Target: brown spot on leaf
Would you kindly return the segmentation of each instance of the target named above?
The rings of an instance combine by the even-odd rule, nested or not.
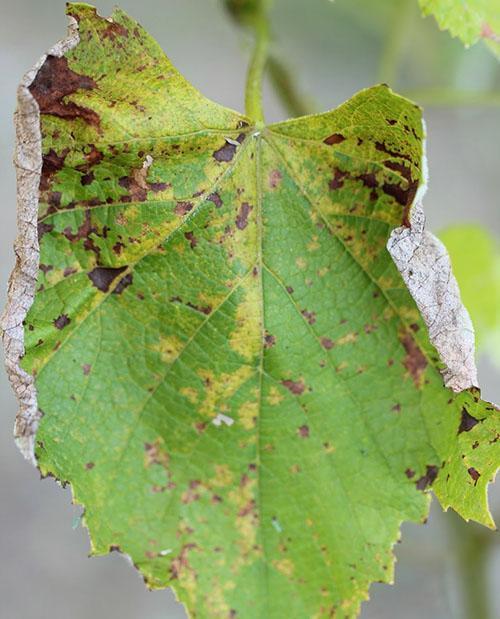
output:
[[[458,434],[465,432],[469,432],[476,425],[481,421],[484,421],[481,419],[477,419],[469,414],[467,410],[463,407],[462,409],[461,420],[458,431]]]
[[[84,247],[87,249],[94,249],[91,241],[89,237],[91,233],[97,233],[97,229],[91,225],[91,215],[89,210],[86,210],[85,215],[84,222],[78,227],[77,232],[73,234],[70,227],[66,227],[63,231],[63,235],[71,242],[76,242],[79,240],[85,239],[90,242]],[[98,249],[96,247],[97,251],[98,254]]]
[[[53,176],[64,167],[65,159],[69,151],[69,148],[65,148],[59,156],[52,148],[47,153],[43,155],[42,162],[42,168],[39,187],[41,191],[49,190],[50,183]]]
[[[84,364],[82,367],[83,373],[86,377],[87,376],[90,374],[92,366],[89,364]]]
[[[112,42],[118,37],[124,38],[129,36],[129,31],[124,26],[113,21],[106,20],[106,28],[103,30],[102,35],[103,38],[109,38]]]
[[[180,215],[178,216],[183,216],[185,215],[192,210],[193,206],[194,205],[190,202],[178,202],[174,210],[175,214]]]
[[[190,246],[192,250],[193,249],[197,246],[198,242],[198,240],[195,236],[193,231],[189,231],[184,233],[185,238],[190,242]]]
[[[172,580],[178,579],[184,571],[193,569],[190,566],[188,558],[188,554],[190,550],[197,548],[197,545],[193,543],[188,543],[183,545],[179,554],[175,557],[173,559],[170,566],[170,575]]]
[[[40,241],[44,234],[51,232],[54,228],[55,227],[51,224],[47,224],[43,222],[40,222],[37,229],[38,233],[38,240]]]
[[[255,500],[251,499],[248,503],[241,508],[238,513],[238,517],[244,517],[251,514],[254,511],[256,504]]]
[[[305,384],[301,381],[295,381],[288,379],[281,381],[281,384],[290,391],[293,395],[301,395],[305,389]]]
[[[125,247],[124,243],[117,241],[113,246],[112,248],[113,252],[117,255],[120,255]]]
[[[475,486],[478,480],[481,475],[474,467],[469,467],[468,469],[468,473],[475,483]]]
[[[409,468],[408,467],[405,471],[405,473],[408,479],[410,479],[414,477],[415,473],[415,471]]]
[[[415,482],[417,489],[421,490],[425,490],[429,485],[430,487],[437,477],[439,470],[437,466],[433,465],[427,465],[425,474]]]
[[[421,385],[423,374],[427,366],[427,361],[421,350],[413,338],[410,333],[405,333],[401,339],[401,342],[406,352],[406,355],[403,361],[403,365],[409,373],[416,387],[420,387]]]
[[[329,189],[334,190],[339,189],[343,187],[345,178],[348,177],[348,172],[345,172],[337,168],[334,168],[334,174],[333,178],[329,182]]]
[[[94,286],[102,292],[108,292],[112,282],[122,273],[126,270],[126,266],[116,268],[106,267],[97,267],[88,273],[88,276]]]
[[[325,350],[329,350],[332,349],[334,347],[334,343],[330,338],[324,337],[320,339],[320,341],[323,348],[327,349]]]
[[[236,152],[237,146],[228,142],[224,142],[226,143],[219,149],[213,153],[213,157],[216,161],[221,162],[228,162],[232,160]]]
[[[217,207],[215,208],[220,208],[223,204],[219,194],[216,192],[210,194],[207,198],[207,200],[211,201]]]
[[[85,469],[88,470],[90,470],[94,468],[95,464],[94,462],[87,462],[85,465]]]
[[[163,191],[170,187],[170,183],[158,182],[148,182],[148,186],[150,190],[156,193],[157,192]]]
[[[315,324],[316,320],[316,313],[311,311],[309,311],[305,309],[301,311],[301,315],[307,320],[308,324],[312,325]]]
[[[68,277],[78,272],[76,268],[69,267],[66,267],[63,272],[63,275],[64,277]]]
[[[377,187],[377,183],[376,176],[374,173],[364,173],[357,176],[357,179],[361,180],[364,186],[370,188],[374,189],[373,188]]]
[[[133,273],[129,273],[123,277],[118,283],[112,293],[113,294],[121,294],[125,288],[126,288],[132,284],[133,280]]]
[[[275,169],[270,172],[269,177],[269,188],[274,189],[278,186],[282,179],[282,175],[280,171],[281,170]]]
[[[94,144],[90,144],[90,150],[84,154],[87,163],[82,166],[77,167],[80,171],[88,171],[90,167],[94,166],[98,164],[102,161],[104,157],[103,153],[96,148]]]
[[[408,160],[410,162],[411,162],[411,158],[409,156],[388,148],[385,142],[381,142],[377,141],[376,143],[375,141],[375,147],[377,151],[383,152],[391,156]]]
[[[323,140],[323,144],[324,143],[328,145],[333,145],[338,144],[342,142],[346,139],[342,134],[338,133],[334,133],[329,136]]]
[[[82,186],[90,185],[95,179],[94,173],[92,172],[88,172],[90,173],[83,174],[80,179],[80,182]]]
[[[246,228],[248,224],[248,217],[253,207],[246,202],[241,204],[235,222],[238,229],[242,230]]]
[[[307,425],[303,425],[299,427],[297,431],[299,436],[302,438],[309,438],[310,432],[309,428]]]
[[[264,344],[266,348],[270,348],[274,346],[276,342],[276,337],[268,333],[267,332],[264,336]]]
[[[54,326],[58,329],[60,330],[67,326],[71,321],[71,320],[66,314],[62,314],[53,321]]]
[[[385,194],[393,197],[401,206],[407,207],[411,205],[418,189],[418,181],[410,183],[409,187],[405,189],[401,184],[393,183],[383,183],[382,189]],[[404,218],[408,216],[405,209]]]
[[[128,190],[130,199],[130,201],[142,202],[146,200],[149,187],[146,181],[148,171],[148,167],[141,166],[140,168],[136,168],[132,170],[129,176],[121,177],[118,182],[120,186]],[[123,202],[124,195],[120,198]]]
[[[91,90],[97,88],[96,82],[90,77],[76,73],[69,68],[67,58],[49,55],[42,66],[38,71],[29,89],[38,104],[42,114],[47,114],[70,120],[80,118],[92,126],[99,127],[100,119],[96,112],[66,99],[65,98],[79,90]]]

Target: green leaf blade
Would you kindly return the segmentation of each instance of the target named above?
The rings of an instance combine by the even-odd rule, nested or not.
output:
[[[373,580],[392,581],[393,549],[402,521],[425,519],[431,486],[444,505],[492,526],[484,495],[500,459],[494,448],[499,413],[468,390],[458,395],[443,387],[439,361],[422,319],[386,247],[392,228],[407,224],[418,187],[422,182],[423,134],[419,109],[384,86],[367,89],[334,111],[256,130],[244,117],[207,101],[181,78],[145,32],[120,11],[107,21],[85,4],[68,8],[79,25],[80,41],[61,62],[50,60],[36,77],[32,91],[40,106],[44,161],[39,204],[40,271],[35,302],[26,319],[24,369],[35,377],[42,418],[37,435],[37,461],[42,472],[70,482],[77,501],[84,505],[94,555],[118,549],[129,555],[151,587],[172,586],[194,617],[355,616]],[[73,87],[63,97],[54,87],[60,70]],[[464,410],[481,421],[460,432]],[[131,68],[117,80],[119,67]]]

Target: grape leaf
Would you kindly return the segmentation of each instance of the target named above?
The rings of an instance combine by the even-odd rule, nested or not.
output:
[[[71,485],[75,500],[84,506],[94,556],[118,549],[129,556],[151,588],[172,586],[193,617],[353,617],[372,582],[393,580],[393,549],[402,521],[426,519],[431,487],[445,509],[451,506],[464,517],[493,527],[487,504],[487,487],[498,467],[499,410],[480,399],[477,387],[455,392],[443,385],[444,369],[406,281],[424,315],[442,305],[416,293],[441,274],[442,256],[431,269],[414,267],[404,243],[418,256],[419,188],[423,186],[423,132],[420,108],[380,85],[361,92],[334,111],[263,127],[204,98],[178,73],[147,33],[118,8],[107,20],[86,4],[70,4],[71,34],[28,74],[19,92],[17,161],[20,203],[19,264],[12,277],[9,306],[4,320],[8,370],[22,405],[15,433],[28,456],[34,442],[39,470]],[[39,267],[33,305],[25,317],[34,292],[33,269]],[[390,241],[401,275],[385,245]]]
[[[470,224],[453,226],[442,231],[439,236],[448,249],[455,273],[460,286],[462,296],[473,321],[479,349],[486,352],[500,367],[500,253],[497,239],[487,230],[477,225]]]
[[[419,0],[422,12],[425,16],[433,15],[441,29],[449,30],[453,37],[458,37],[467,47],[483,39],[494,54],[500,59],[500,6],[497,0]]]

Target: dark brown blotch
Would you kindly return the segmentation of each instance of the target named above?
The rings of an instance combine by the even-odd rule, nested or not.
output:
[[[228,142],[226,142],[221,148],[217,150],[213,153],[213,157],[216,161],[221,162],[230,162],[233,158],[237,150],[237,146]]]
[[[55,319],[54,319],[53,323],[56,328],[60,330],[67,326],[71,321],[71,320],[66,314],[62,314]]]
[[[321,346],[327,350],[333,349],[332,348],[334,347],[334,343],[330,338],[324,337],[320,340]]]
[[[309,438],[310,434],[310,431],[308,426],[304,424],[298,428],[298,435],[302,438]]]
[[[97,267],[88,273],[88,276],[94,286],[99,290],[104,293],[108,292],[113,281],[128,268],[126,266],[114,268],[108,267]]]
[[[248,224],[248,217],[253,208],[251,205],[245,202],[241,204],[235,222],[238,229],[242,230],[246,228]]]
[[[69,151],[69,148],[65,148],[59,156],[52,148],[42,157],[42,168],[39,187],[41,191],[49,190],[50,183],[53,176],[64,167],[65,159]]]
[[[270,348],[274,346],[276,342],[276,337],[267,332],[264,336],[264,344],[265,348]]]
[[[207,200],[211,201],[217,207],[215,208],[220,208],[223,203],[220,195],[216,192],[210,194],[207,198]]]
[[[421,387],[422,377],[427,365],[427,361],[419,346],[418,346],[410,333],[405,333],[401,338],[401,342],[406,352],[406,355],[402,363],[410,375],[414,383],[417,388]]]
[[[481,421],[484,419],[478,419],[469,414],[465,407],[462,408],[460,426],[459,424],[458,434],[465,432],[469,432],[474,427]]]
[[[346,139],[342,134],[338,133],[334,133],[329,136],[323,140],[323,144],[324,143],[328,145],[333,145],[341,143]]]
[[[67,58],[49,55],[42,66],[38,71],[33,81],[29,87],[30,92],[37,102],[41,113],[52,115],[69,120],[80,118],[88,124],[99,128],[100,118],[96,112],[66,99],[70,95],[80,90],[91,90],[97,88],[96,82],[90,77],[76,73],[69,68]]]
[[[133,273],[129,273],[126,275],[121,279],[120,280],[115,288],[112,292],[112,294],[120,294],[129,286],[133,283]]]
[[[193,231],[189,231],[184,233],[184,236],[189,242],[191,249],[193,249],[197,246],[198,242],[198,240]]]
[[[427,465],[425,474],[415,482],[417,489],[421,490],[425,490],[429,486],[431,486],[437,477],[439,470],[437,466],[433,465]]]
[[[294,381],[289,379],[281,380],[281,384],[286,388],[294,395],[301,395],[305,389],[305,384],[301,381]]]
[[[481,475],[474,467],[469,467],[468,469],[468,473],[470,476],[474,481],[474,485],[476,485]]]
[[[55,227],[51,224],[47,224],[43,222],[39,222],[38,225],[37,229],[38,233],[38,240],[40,241],[44,234],[51,232],[54,228]]]

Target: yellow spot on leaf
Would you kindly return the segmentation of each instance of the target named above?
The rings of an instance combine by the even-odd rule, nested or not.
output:
[[[256,424],[256,420],[258,415],[258,405],[256,401],[248,401],[241,405],[238,412],[238,416],[241,424],[245,429],[250,430],[254,428]]]
[[[280,572],[288,577],[292,576],[294,572],[294,565],[291,560],[286,558],[286,559],[277,560],[273,561],[273,564],[278,570]]]
[[[176,336],[170,336],[168,337],[161,337],[159,342],[155,349],[156,351],[160,353],[161,360],[165,363],[169,364],[173,362],[179,355],[182,351],[184,346],[183,342]]]
[[[272,386],[269,391],[269,394],[266,399],[269,404],[273,406],[278,404],[284,399],[284,395],[280,392],[276,386]]]
[[[260,317],[261,313],[261,304],[260,289],[258,283],[255,278],[251,278],[248,285],[244,290],[244,297],[238,306],[236,312],[236,324],[235,328],[231,334],[229,342],[232,349],[249,362],[259,354],[261,345],[261,334],[262,330]]]

